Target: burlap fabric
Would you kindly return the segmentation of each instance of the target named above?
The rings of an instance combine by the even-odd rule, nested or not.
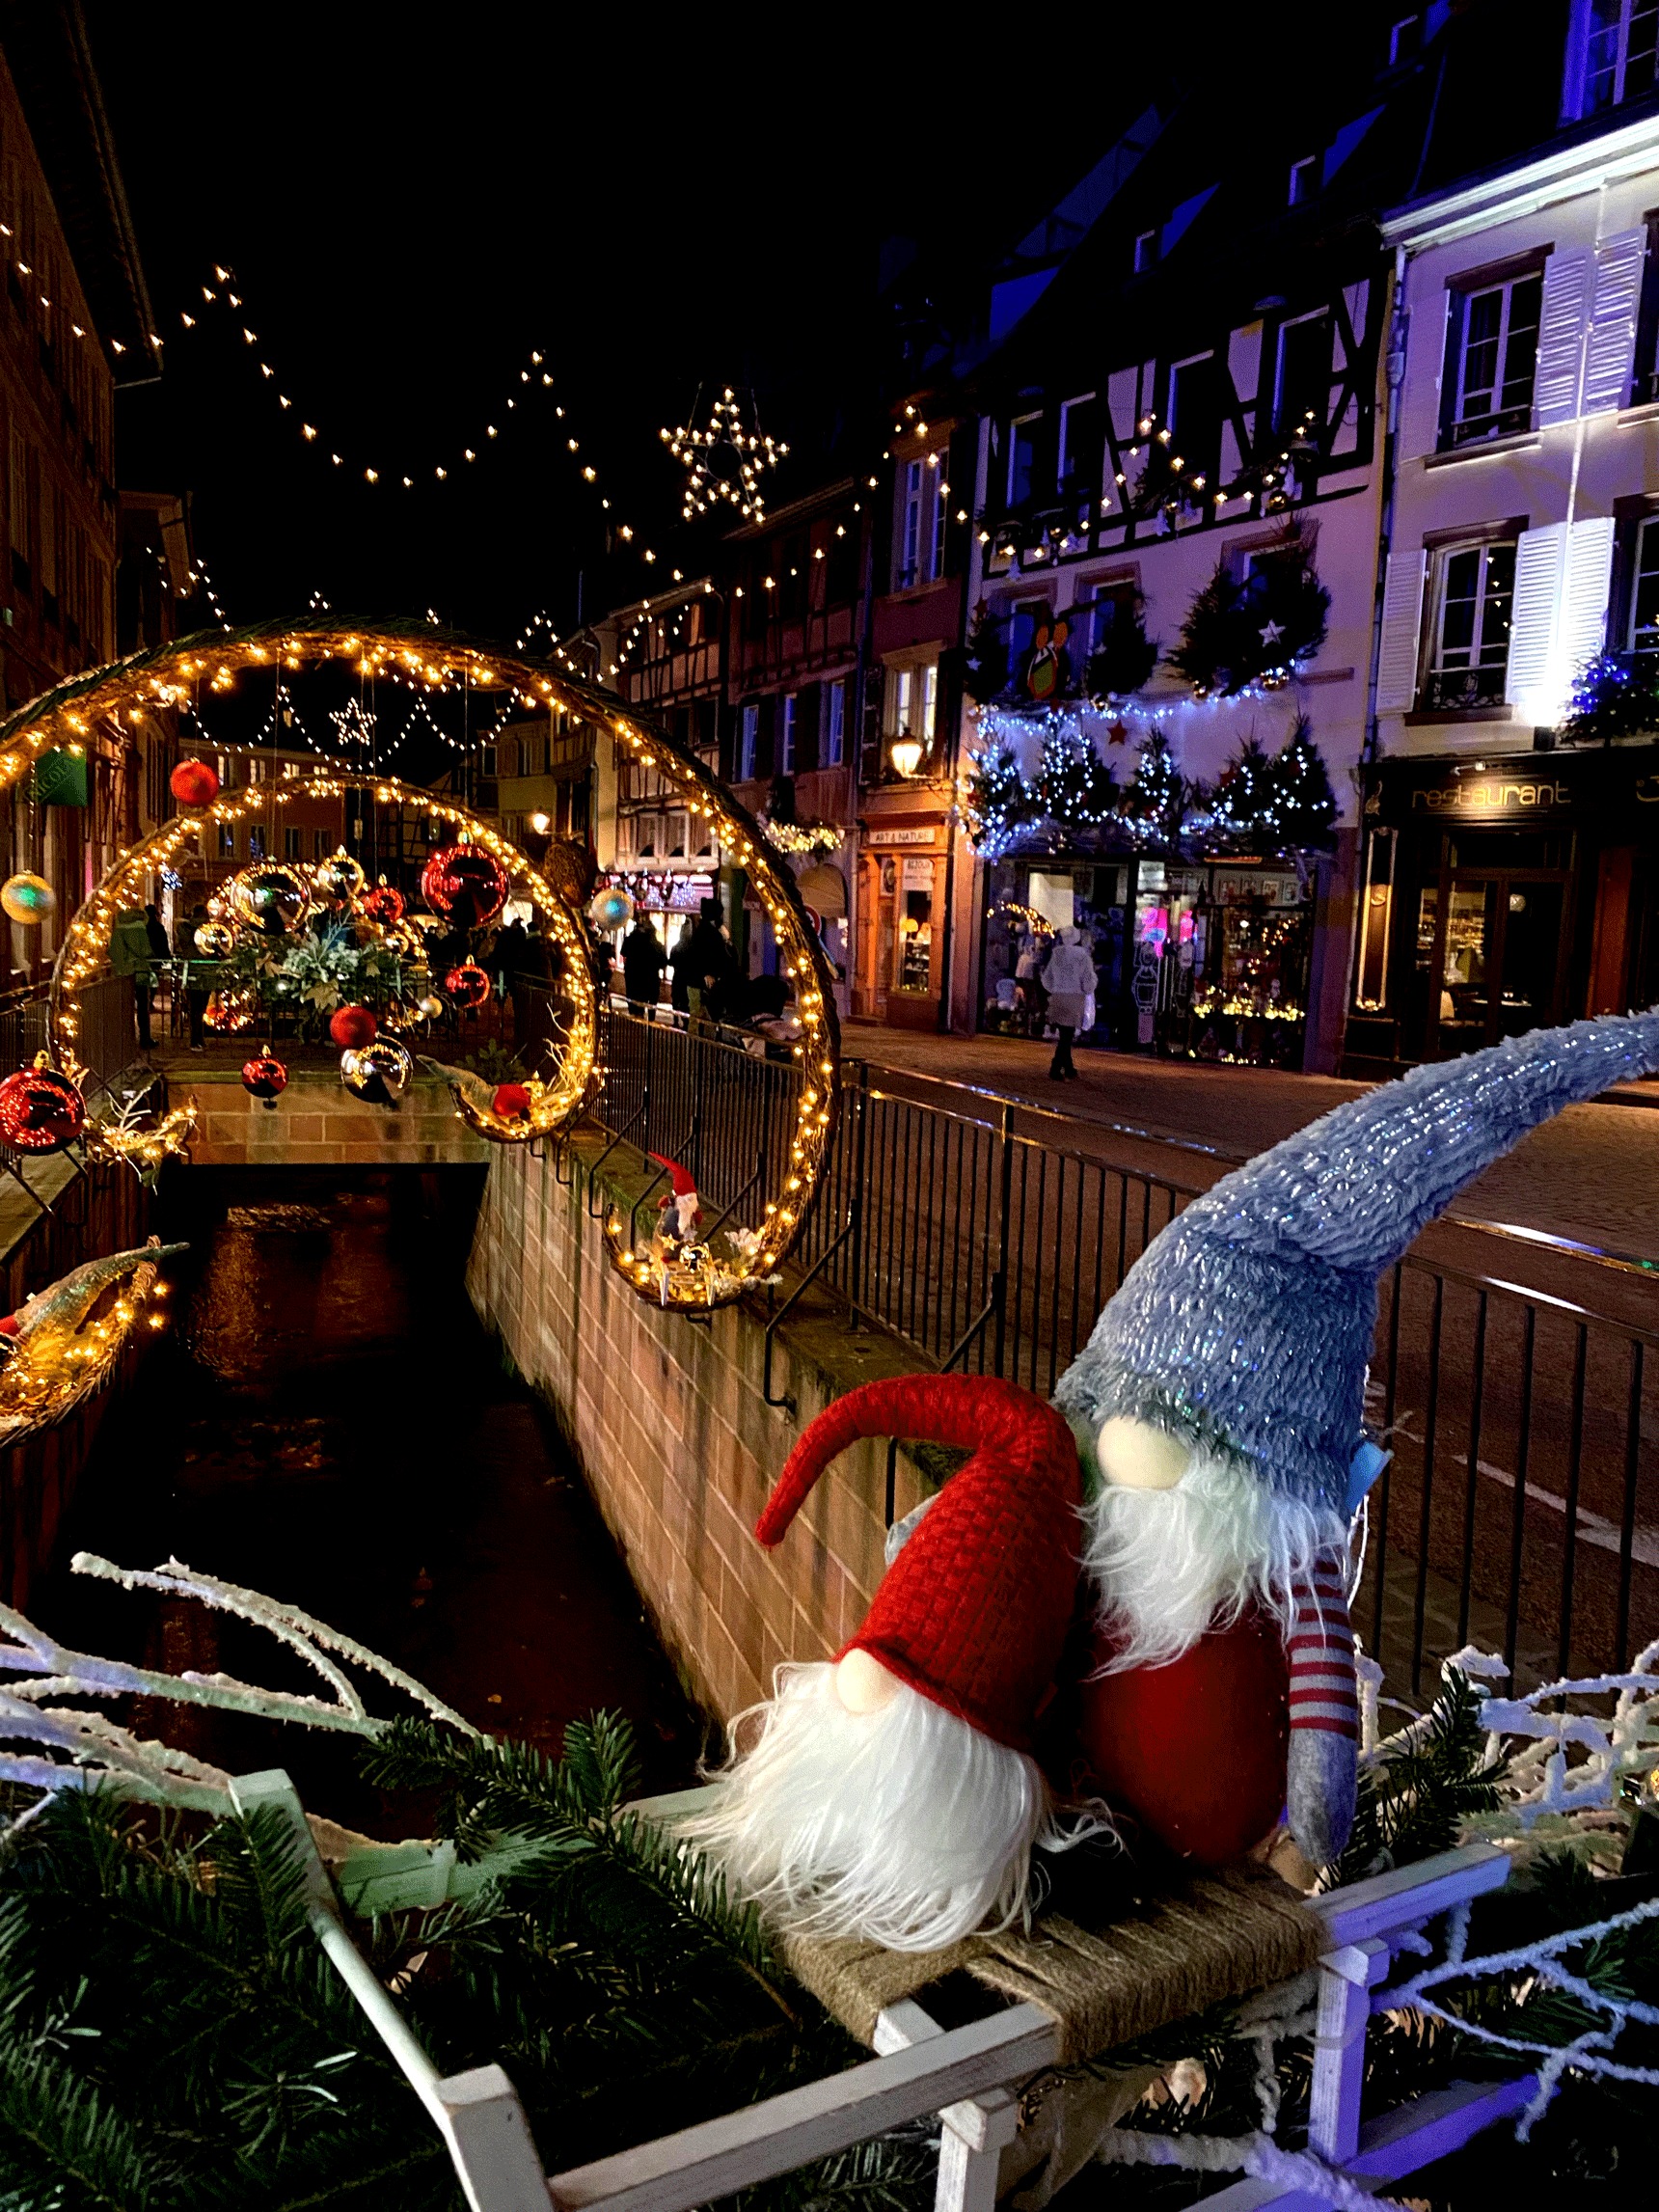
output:
[[[961,1971],[1011,2001],[1033,2003],[1059,2025],[1061,2063],[1091,2060],[1214,2004],[1249,1993],[1305,1971],[1329,1944],[1321,1923],[1293,1889],[1255,1862],[1241,1862],[1218,1872],[1194,1877],[1093,1929],[1057,1915],[1038,1920],[1029,1933],[977,1934],[940,1952],[898,1953],[862,1941],[783,1939],[784,1955],[793,1973],[859,2041],[871,2043],[880,2010]]]

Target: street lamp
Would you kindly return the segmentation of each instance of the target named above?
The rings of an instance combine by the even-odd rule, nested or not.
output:
[[[894,740],[890,749],[890,758],[897,775],[906,779],[912,779],[918,772],[924,750],[922,743],[907,730]]]
[[[551,827],[551,819],[547,813],[538,810],[528,817],[528,826],[538,836],[546,835]]]

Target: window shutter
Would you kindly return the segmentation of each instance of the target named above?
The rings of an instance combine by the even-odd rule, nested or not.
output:
[[[1552,252],[1545,266],[1535,389],[1537,419],[1539,427],[1572,420],[1578,412],[1586,300],[1591,271],[1591,256],[1586,249]]]
[[[1423,602],[1428,554],[1421,548],[1388,555],[1383,599],[1376,703],[1378,711],[1411,710],[1416,698]]]
[[[1608,608],[1615,526],[1613,516],[1588,518],[1572,525],[1567,542],[1565,582],[1562,599],[1562,635],[1557,658],[1564,692],[1585,662],[1603,650]]]
[[[1448,331],[1455,322],[1456,296],[1444,292],[1427,301],[1415,312],[1407,334],[1405,372],[1400,419],[1400,458],[1420,458],[1435,450],[1442,417],[1442,388],[1453,360]]]
[[[1642,281],[1646,250],[1646,228],[1641,227],[1613,234],[1597,246],[1593,302],[1585,367],[1583,411],[1589,413],[1617,408],[1625,402],[1631,374]]]
[[[1521,701],[1535,707],[1547,687],[1566,525],[1553,524],[1523,533],[1518,540],[1505,699],[1512,703]]]

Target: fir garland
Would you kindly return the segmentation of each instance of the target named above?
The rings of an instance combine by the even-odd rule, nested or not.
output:
[[[1564,742],[1578,745],[1602,744],[1659,732],[1659,661],[1649,655],[1601,654],[1587,662],[1574,679],[1569,706],[1556,732]]]
[[[1144,619],[1144,602],[1137,593],[1133,598],[1117,601],[1103,636],[1086,663],[1085,679],[1089,693],[1096,698],[1128,699],[1149,680],[1157,663],[1158,646],[1147,638]]]
[[[1237,576],[1225,557],[1193,601],[1169,662],[1201,696],[1232,696],[1256,684],[1272,689],[1286,682],[1295,666],[1314,657],[1326,639],[1330,595],[1313,568],[1317,535],[1313,526],[1292,518],[1270,552],[1261,554],[1247,577]]]

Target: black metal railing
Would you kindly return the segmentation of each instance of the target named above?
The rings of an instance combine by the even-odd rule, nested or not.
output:
[[[1659,1433],[1659,1332],[1493,1275],[1461,1270],[1415,1249],[1382,1281],[1369,1410],[1394,1454],[1370,1501],[1368,1545],[1354,1623],[1398,1687],[1420,1689],[1437,1662],[1471,1641],[1501,1652],[1523,1682],[1617,1668],[1659,1635],[1659,1482],[1648,1441]],[[888,1089],[879,1069],[845,1063],[839,1126],[796,1262],[844,1307],[849,1321],[892,1330],[934,1365],[1004,1376],[1046,1396],[1086,1342],[1100,1311],[1145,1248],[1202,1187],[1024,1133],[1020,1108],[957,1090],[943,1106]],[[757,1219],[770,1166],[787,1158],[798,1070],[716,1037],[612,1014],[608,1027],[610,1079],[596,1116],[630,1144],[682,1158],[718,1209],[737,1202],[733,1219]],[[1566,1242],[1528,1235],[1584,1281],[1597,1280],[1597,1259]],[[1640,1265],[1607,1262],[1642,1304],[1659,1294]],[[1504,1232],[1460,1217],[1458,1236],[1490,1238],[1498,1268]]]

